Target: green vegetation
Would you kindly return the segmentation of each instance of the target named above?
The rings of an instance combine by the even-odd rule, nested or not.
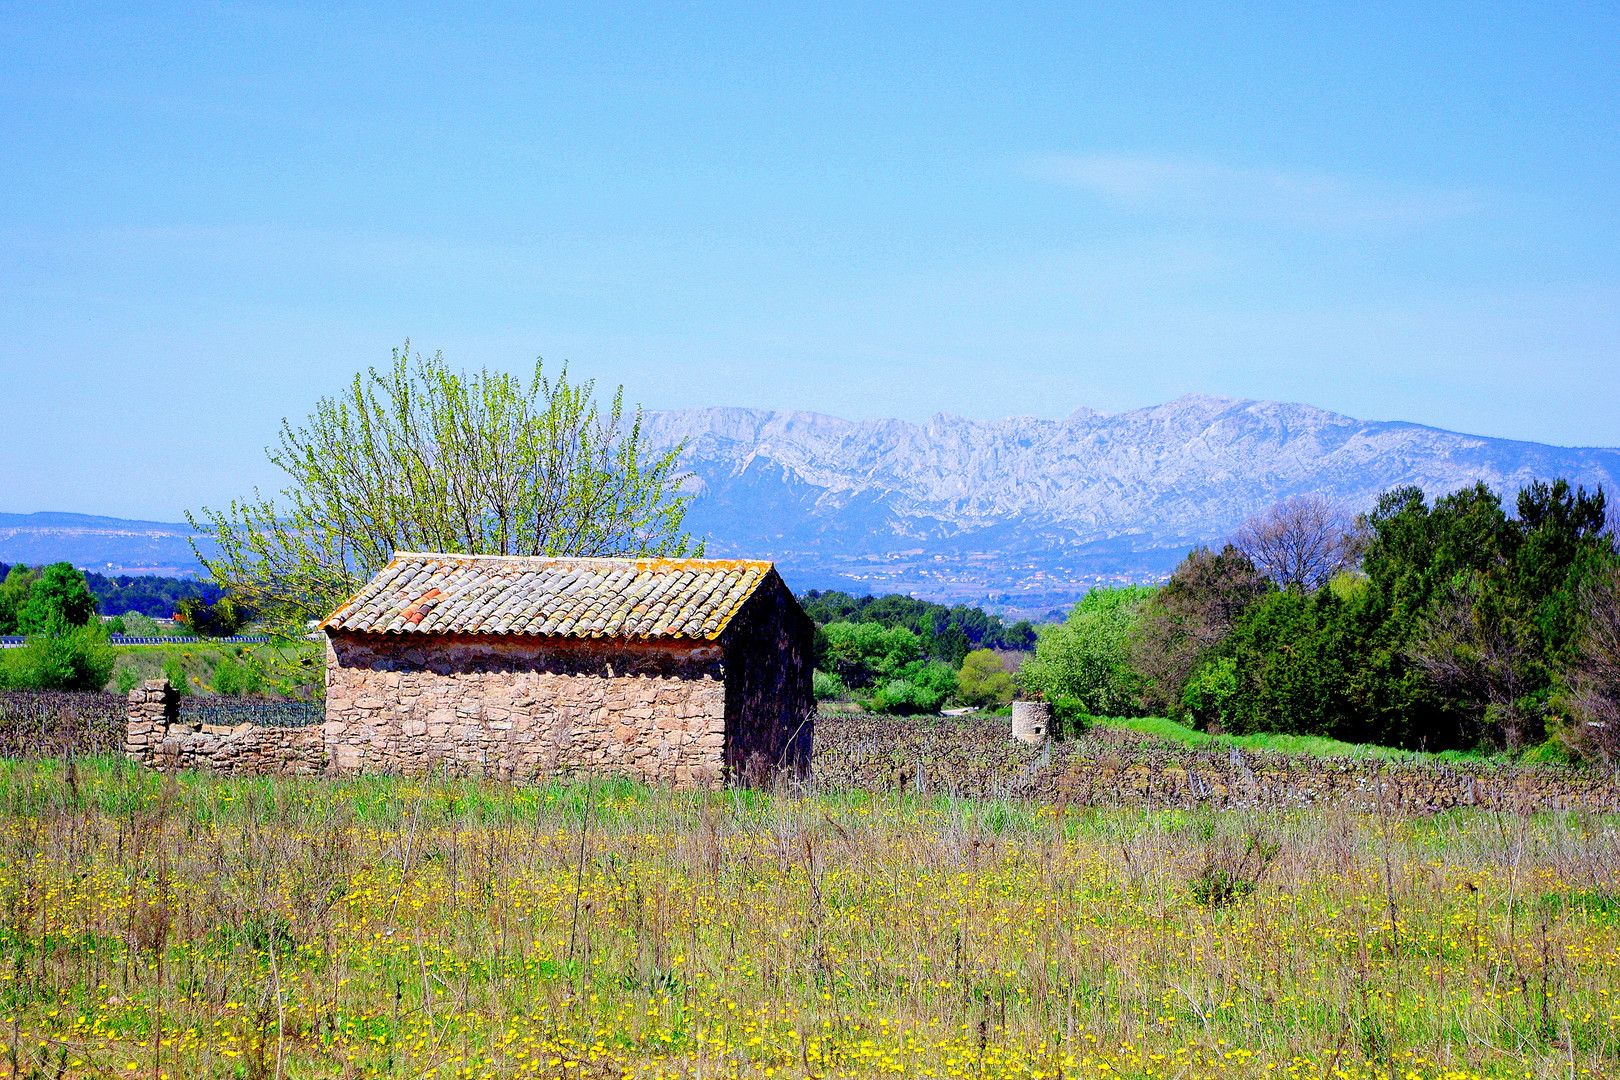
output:
[[[1612,817],[1459,811],[1422,818],[1390,813],[1106,809],[842,792],[804,798],[745,791],[674,793],[618,780],[528,787],[427,777],[242,778],[160,775],[107,758],[0,763],[0,896],[10,901],[0,943],[7,1076],[80,1077],[730,1078],[930,1076],[983,1080],[1071,1077],[1384,1080],[1559,1080],[1620,1074],[1620,897]]]
[[[23,647],[0,650],[0,689],[55,690],[100,690],[106,685],[114,667],[114,650],[108,642],[106,632],[98,624],[70,628],[62,633],[31,635]]]
[[[252,612],[244,605],[237,604],[232,597],[226,595],[211,603],[201,599],[192,598],[181,601],[175,609],[175,620],[199,637],[229,637],[239,634],[252,616]]]
[[[819,701],[853,696],[875,712],[903,714],[933,712],[954,699],[989,708],[1008,702],[1013,697],[1013,675],[1007,664],[1007,654],[1034,646],[1035,630],[1027,621],[1004,626],[1000,618],[964,604],[950,607],[897,594],[855,597],[843,592],[811,590],[798,598],[808,614],[817,622],[815,692]]]
[[[1268,751],[1300,756],[1450,761],[1480,760],[1483,756],[1480,752],[1451,750],[1438,753],[1405,750],[1372,744],[1350,743],[1323,737],[1267,733],[1243,735],[1213,734],[1165,717],[1093,717],[1088,718],[1091,723],[1108,727],[1119,727],[1139,732],[1172,742],[1195,747],[1215,746]]]
[[[0,651],[0,688],[39,690],[96,690],[105,685],[113,667],[113,651],[107,641],[107,631],[94,619],[95,603],[80,572],[67,563],[55,563],[36,571],[22,566],[10,566],[0,587],[0,632],[27,634],[25,646]]]
[[[798,597],[805,611],[819,625],[838,623],[873,623],[888,628],[905,627],[918,637],[924,656],[957,668],[969,652],[978,649],[1026,651],[1034,647],[1036,631],[1027,620],[1005,626],[999,617],[968,605],[947,606],[899,594],[856,597],[844,592],[811,590]]]
[[[816,668],[822,675],[817,687],[818,698],[840,691],[861,693],[874,711],[901,714],[936,711],[957,689],[956,672],[950,665],[925,658],[919,636],[905,626],[888,627],[876,622],[837,622],[818,628],[816,638]]]
[[[1000,655],[989,649],[979,649],[964,656],[958,676],[958,695],[965,703],[983,708],[991,708],[1009,703],[1013,698],[1015,690],[1013,674],[1007,670]]]
[[[357,375],[342,396],[322,399],[302,426],[284,423],[278,447],[266,453],[290,480],[279,501],[255,494],[221,512],[204,509],[201,515],[218,543],[219,556],[200,559],[230,595],[291,637],[300,636],[305,619],[327,614],[391,559],[396,550],[521,555],[683,555],[692,545],[680,528],[690,498],[678,493],[684,477],[676,468],[681,446],[654,455],[642,435],[640,411],[626,416],[620,389],[605,412],[596,405],[594,382],[570,383],[566,369],[553,381],[537,362],[530,381],[487,369],[469,374],[453,373],[440,356],[410,359],[408,341],[388,369]]]
[[[1143,609],[1155,591],[1149,587],[1094,588],[1073,608],[1065,622],[1042,630],[1034,658],[1022,665],[1021,680],[1028,689],[1049,698],[1068,697],[1076,699],[1087,714],[1099,715],[1127,714],[1138,709],[1141,679],[1130,662],[1130,637]]]
[[[1249,522],[1223,550],[1194,549],[1162,588],[1093,589],[1060,626],[1045,630],[1019,677],[1023,688],[1051,699],[1075,698],[1090,715],[1145,716],[1168,714],[1210,734],[1300,738],[1438,752],[1492,750],[1526,754],[1537,760],[1620,760],[1620,556],[1606,520],[1606,496],[1558,482],[1527,485],[1510,516],[1495,493],[1479,484],[1428,503],[1414,487],[1388,492],[1353,527],[1318,501],[1292,500]]]
[[[319,643],[307,642],[289,643],[277,640],[269,643],[242,645],[199,643],[119,647],[114,651],[116,664],[107,687],[125,693],[142,680],[165,677],[183,693],[198,695],[267,696],[303,700],[319,699],[324,693],[324,661]]]

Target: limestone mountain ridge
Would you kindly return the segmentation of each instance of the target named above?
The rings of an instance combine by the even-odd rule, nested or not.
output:
[[[1189,546],[1221,541],[1246,517],[1289,495],[1319,493],[1355,512],[1369,509],[1382,491],[1411,483],[1436,496],[1480,481],[1510,494],[1533,479],[1560,477],[1613,491],[1620,480],[1620,449],[1565,447],[1458,433],[1410,422],[1361,420],[1308,405],[1190,395],[1162,405],[1111,414],[1081,408],[1058,420],[1018,417],[992,422],[941,414],[920,425],[892,419],[848,421],[816,413],[720,407],[648,413],[644,431],[657,447],[687,442],[682,462],[693,475],[690,527],[709,538],[709,553],[770,555],[808,579],[958,598],[1052,594],[1057,602],[1098,581],[1161,578]]]

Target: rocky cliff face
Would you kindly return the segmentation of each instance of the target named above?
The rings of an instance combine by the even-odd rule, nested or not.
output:
[[[650,413],[647,430],[658,446],[687,440],[686,465],[695,475],[691,528],[710,537],[710,554],[770,555],[782,562],[794,588],[847,583],[952,599],[1001,601],[1025,608],[1070,600],[1094,582],[1162,576],[1192,544],[1219,541],[1247,516],[1288,495],[1320,492],[1354,510],[1368,509],[1384,489],[1414,483],[1434,496],[1479,481],[1511,492],[1532,479],[1559,476],[1613,490],[1620,475],[1620,450],[1567,448],[1465,435],[1407,423],[1362,421],[1305,405],[1191,396],[1161,406],[1110,415],[1083,408],[1060,420],[1013,418],[993,423],[941,415],[920,426],[893,420],[851,422],[812,413],[719,408]]]

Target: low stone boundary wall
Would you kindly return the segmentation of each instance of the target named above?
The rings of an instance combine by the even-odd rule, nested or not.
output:
[[[817,721],[810,785],[817,790],[902,791],[971,799],[1027,799],[1072,805],[1285,810],[1324,806],[1427,814],[1464,806],[1503,810],[1620,812],[1620,788],[1610,776],[1557,766],[1463,765],[1425,761],[1304,757],[1222,748],[1187,748],[1120,728],[1098,727],[1076,739],[1035,745],[1016,740],[1006,718],[904,718],[823,714]],[[321,726],[185,723],[178,695],[165,680],[151,680],[130,693],[124,751],[129,759],[159,770],[193,768],[238,775],[337,773],[328,745],[334,737]]]
[[[324,732],[320,726],[260,726],[249,723],[230,725],[187,722],[180,708],[180,696],[166,680],[149,680],[130,692],[124,750],[127,759],[161,771],[190,768],[229,774],[254,775],[315,775],[326,771],[327,759]]]
[[[1620,789],[1612,777],[1570,767],[1447,763],[1365,758],[1320,758],[1222,748],[1185,748],[1125,729],[1098,726],[1080,738],[1036,746],[1014,740],[1009,720],[998,718],[899,718],[824,714],[818,718],[812,783],[823,790],[907,791],[974,799],[1031,799],[1079,806],[1198,807],[1292,809],[1334,805],[1356,810],[1386,809],[1414,813],[1432,813],[1463,806],[1520,811],[1577,810],[1620,813]]]

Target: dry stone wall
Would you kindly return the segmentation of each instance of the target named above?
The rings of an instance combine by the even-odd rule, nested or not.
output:
[[[182,722],[179,710],[179,694],[165,679],[149,680],[129,693],[129,714],[124,745],[125,756],[148,767],[165,771],[188,768],[233,774],[312,775],[326,771],[327,755],[322,730],[317,727],[262,727],[247,723],[233,726]]]
[[[722,648],[710,643],[646,643],[459,638],[415,640],[335,633],[328,640],[326,745],[333,773],[428,773],[524,781],[566,772],[615,773],[676,787],[717,788],[724,782],[726,723]]]
[[[1432,813],[1460,807],[1516,811],[1620,811],[1620,789],[1612,775],[1570,767],[1299,756],[1216,747],[1190,749],[1124,729],[1097,726],[1081,738],[1035,746],[1014,740],[1008,720],[996,718],[900,718],[825,714],[818,725],[812,771],[814,786],[824,790],[906,791],[971,799],[1030,799],[1071,805],[1286,810],[1330,805],[1363,812],[1380,808],[1412,813]]]

